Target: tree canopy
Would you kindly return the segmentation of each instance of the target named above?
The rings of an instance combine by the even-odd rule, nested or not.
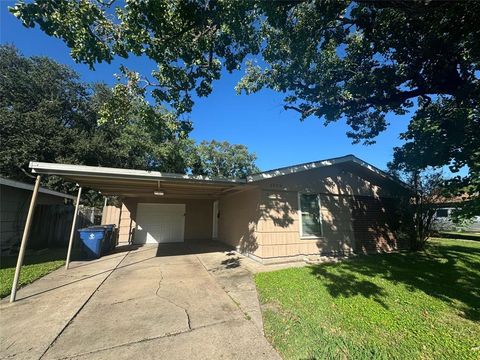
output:
[[[63,39],[70,48],[73,59],[93,66],[102,61],[110,62],[115,56],[144,55],[158,63],[158,69],[151,74],[156,82],[150,82],[156,99],[173,105],[181,112],[190,110],[192,103],[190,92],[194,90],[201,96],[211,93],[212,81],[220,77],[222,67],[229,71],[240,68],[244,60],[260,59],[263,64],[255,65],[253,61],[248,62],[246,75],[237,88],[252,93],[266,86],[287,93],[285,108],[297,110],[302,117],[315,116],[334,122],[344,115],[353,129],[349,135],[358,140],[369,140],[386,128],[385,113],[391,111],[401,115],[413,105],[412,100],[421,97],[428,99],[436,95],[449,95],[461,101],[478,100],[479,88],[478,78],[480,51],[476,41],[480,36],[480,26],[477,20],[480,13],[480,4],[476,1],[378,1],[284,1],[280,2],[211,0],[127,1],[123,3],[103,0],[58,2],[50,0],[39,0],[28,4],[20,2],[10,10],[28,26],[39,25],[46,33]]]
[[[28,166],[30,161],[60,162],[65,163],[151,170],[180,173],[215,174],[209,164],[210,160],[205,150],[206,144],[197,145],[189,136],[193,126],[190,121],[180,120],[177,115],[159,105],[153,106],[146,102],[133,85],[117,84],[113,89],[103,84],[86,84],[81,82],[77,74],[69,68],[45,57],[24,57],[13,46],[0,46],[0,144],[0,173],[5,177],[28,182],[32,181]],[[221,143],[225,153],[215,152],[215,160],[222,163],[222,176],[249,174],[256,168],[254,164],[256,157],[243,146]],[[44,180],[44,184],[54,189],[65,191],[72,191],[73,185],[52,177]],[[238,155],[231,152],[239,150]]]
[[[421,103],[417,112],[413,117],[406,132],[400,135],[405,140],[405,144],[394,149],[394,158],[389,167],[402,171],[415,173],[421,170],[436,167],[448,166],[453,174],[468,168],[469,176],[456,175],[444,182],[444,197],[463,197],[465,201],[458,210],[462,212],[457,214],[461,218],[469,218],[480,214],[480,116],[478,107],[471,107],[460,104],[453,99],[441,97],[430,103]]]
[[[255,165],[256,155],[249,152],[246,146],[237,144],[232,145],[225,141],[221,142],[213,140],[209,142],[203,141],[197,146],[197,161],[194,166],[193,172],[200,175],[204,175],[212,177],[240,178],[244,178],[261,170]]]
[[[8,46],[0,46],[0,75],[2,79],[0,86],[0,122],[2,146],[0,152],[0,169],[3,174],[21,180],[28,180],[28,164],[31,160],[51,162],[61,162],[99,166],[109,166],[156,170],[185,173],[189,169],[189,161],[185,155],[187,148],[193,146],[193,141],[187,138],[191,128],[190,122],[178,120],[176,116],[159,107],[153,107],[128,92],[123,85],[118,85],[113,90],[102,84],[85,84],[79,81],[78,75],[69,68],[44,57],[25,58],[15,48]]]
[[[180,113],[189,112],[193,106],[192,91],[203,97],[211,93],[213,81],[220,77],[222,69],[233,71],[246,65],[246,73],[237,86],[237,91],[251,93],[266,87],[285,93],[284,108],[298,112],[302,120],[311,116],[321,118],[327,124],[344,118],[351,128],[347,134],[355,142],[372,143],[377,135],[387,128],[386,113],[401,115],[413,110],[414,115],[408,131],[403,136],[408,145],[397,150],[396,161],[415,158],[412,146],[436,153],[424,157],[428,165],[439,166],[450,165],[454,171],[466,164],[470,168],[470,176],[460,180],[474,186],[478,194],[479,141],[478,137],[480,90],[480,48],[477,43],[480,36],[480,2],[474,0],[456,1],[435,1],[423,0],[401,1],[320,0],[300,1],[208,0],[128,1],[80,0],[64,2],[49,0],[38,0],[32,3],[19,2],[10,10],[27,26],[38,26],[49,35],[61,38],[70,48],[73,59],[93,66],[102,61],[110,62],[114,57],[147,56],[158,64],[157,69],[143,79],[158,103],[166,103]],[[445,117],[432,119],[432,115]],[[125,71],[127,78],[133,74]]]

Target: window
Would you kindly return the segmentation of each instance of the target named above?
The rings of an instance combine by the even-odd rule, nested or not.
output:
[[[320,195],[316,194],[299,194],[300,210],[300,233],[301,237],[318,237],[322,235],[322,229],[320,209]]]
[[[449,217],[448,216],[448,209],[443,208],[441,209],[437,209],[436,213],[436,217],[441,218]]]

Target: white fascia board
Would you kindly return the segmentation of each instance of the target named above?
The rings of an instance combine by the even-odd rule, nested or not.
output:
[[[22,189],[32,191],[34,187],[35,186],[25,183],[8,179],[0,178],[0,184],[6,186]],[[75,196],[70,195],[56,191],[40,187],[38,192],[54,196],[75,200]]]
[[[32,173],[65,176],[95,176],[107,178],[115,178],[141,180],[178,180],[198,182],[227,183],[237,184],[238,183],[245,184],[246,180],[240,179],[216,178],[211,178],[203,176],[169,173],[165,173],[154,171],[139,170],[91,166],[64,164],[35,162],[30,162],[29,166],[32,170]]]

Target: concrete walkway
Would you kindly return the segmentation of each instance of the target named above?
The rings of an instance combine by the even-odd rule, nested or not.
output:
[[[0,358],[37,359],[163,359],[280,359],[263,335],[261,315],[255,288],[247,263],[252,261],[211,243],[198,246],[170,245],[140,247],[136,249],[129,249],[89,262],[73,262],[70,270],[60,269],[18,291],[18,302],[10,305],[5,298],[0,305]]]

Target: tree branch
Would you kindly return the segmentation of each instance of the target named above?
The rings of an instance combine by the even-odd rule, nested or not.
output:
[[[321,108],[315,107],[311,107],[307,109],[302,109],[296,106],[290,105],[284,105],[284,109],[287,110],[294,110],[302,114],[303,117],[307,117],[308,116],[313,112],[320,109]]]
[[[33,179],[37,178],[36,177],[29,173],[24,169],[22,168],[24,167],[19,166],[18,167],[26,176],[31,178]]]
[[[116,0],[104,1],[106,0],[97,0],[98,3],[103,7],[109,7],[114,4]]]

